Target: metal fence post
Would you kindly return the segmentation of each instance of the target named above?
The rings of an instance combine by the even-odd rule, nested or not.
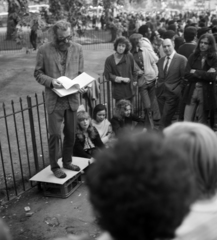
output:
[[[33,116],[32,105],[31,97],[27,96],[27,100],[28,108],[29,119],[31,135],[33,151],[34,160],[36,171],[37,172],[39,172],[39,165],[37,149],[36,140],[34,124],[34,120]]]
[[[107,81],[106,79],[107,85],[107,96],[108,110],[108,119],[110,119],[112,114],[111,113],[111,100],[110,99],[111,97],[110,90],[111,92],[110,87],[110,81]],[[105,80],[105,77],[104,78]]]

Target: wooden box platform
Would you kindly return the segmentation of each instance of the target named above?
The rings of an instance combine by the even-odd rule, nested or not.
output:
[[[67,175],[67,177],[63,179],[56,178],[53,174],[51,170],[50,166],[47,167],[38,173],[30,179],[30,181],[39,182],[43,191],[44,196],[54,197],[65,198],[69,197],[81,184],[81,172],[89,165],[89,161],[90,159],[75,157],[73,157],[73,164],[77,165],[81,168],[79,172],[69,170],[62,168],[62,159],[58,159],[58,163],[61,168]]]

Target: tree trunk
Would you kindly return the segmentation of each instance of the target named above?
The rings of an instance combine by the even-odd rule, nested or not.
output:
[[[7,31],[6,40],[12,40],[13,38],[13,34],[15,33],[16,27],[19,21],[23,19],[22,18],[25,14],[29,12],[28,9],[28,0],[7,0],[8,4],[8,14],[7,27]]]

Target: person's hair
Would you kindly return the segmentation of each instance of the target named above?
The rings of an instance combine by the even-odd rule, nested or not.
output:
[[[164,32],[165,34],[166,30],[165,28],[159,28],[158,31],[159,33],[161,38],[165,37],[164,36]]]
[[[172,39],[173,40],[176,34],[173,30],[168,30],[164,33],[163,38],[166,39]]]
[[[194,40],[197,35],[197,31],[196,27],[190,26],[184,29],[184,38],[186,42],[190,42]]]
[[[124,112],[127,106],[130,106],[132,110],[132,105],[130,101],[128,100],[123,100],[125,99],[121,100],[117,102],[115,107],[114,109],[113,116],[120,120],[122,120],[124,117]]]
[[[107,109],[105,105],[101,104],[97,104],[94,108],[93,113],[93,119],[96,120],[97,114],[99,112],[105,110],[106,114],[107,113]]]
[[[206,27],[201,27],[203,28],[199,28],[197,31],[197,37],[198,39],[204,34],[209,32],[210,30],[210,28]]]
[[[209,47],[207,51],[207,56],[208,58],[212,58],[212,57],[216,56],[216,44],[215,39],[212,34],[206,33],[207,34],[203,34],[200,38],[195,49],[195,52],[194,53],[197,58],[200,54],[200,44],[201,40],[207,38],[209,43]]]
[[[179,47],[185,43],[185,42],[183,37],[176,37],[174,41],[175,45],[175,50],[178,51]]]
[[[217,44],[217,32],[213,34],[214,37]]]
[[[215,25],[217,25],[217,18],[213,18],[212,23],[213,27]]]
[[[213,35],[215,33],[217,33],[217,26],[216,24],[213,28],[212,26],[212,31]]]
[[[197,25],[201,28],[206,27],[206,26],[205,22],[199,22],[199,25]]]
[[[176,23],[175,22],[174,20],[169,20],[168,23],[168,25],[172,25]]]
[[[138,33],[133,33],[135,34],[132,34],[129,38],[130,41],[132,46],[131,51],[131,52],[135,51],[135,50],[138,45],[140,39],[143,38],[143,35]]]
[[[171,139],[171,143],[175,139],[177,139],[185,145],[186,150],[189,155],[189,166],[192,170],[193,174],[195,175],[198,193],[207,197],[212,196],[216,193],[217,187],[217,153],[216,155],[217,147],[217,136],[210,128],[203,124],[190,122],[178,122],[164,129],[164,133],[166,137]]]
[[[95,138],[97,134],[96,130],[92,124],[91,119],[89,115],[86,111],[81,111],[77,112],[77,129],[76,134],[78,138],[82,141],[84,140],[84,131],[81,127],[80,122],[84,120],[85,119],[89,119],[90,122],[88,128],[87,127],[87,132],[90,138],[93,139]]]
[[[150,41],[152,44],[155,39],[155,37],[159,36],[156,34],[157,31],[159,35],[160,35],[158,31],[159,30],[155,30],[154,32],[153,30],[150,40]]]
[[[86,178],[86,183],[89,190],[89,197],[93,207],[96,211],[98,222],[102,229],[108,231],[114,239],[118,240],[122,239],[129,240],[151,240],[165,238],[173,238],[177,227],[182,223],[183,219],[189,211],[189,207],[193,200],[194,177],[192,178],[186,155],[179,144],[175,147],[166,143],[161,135],[152,133],[142,133],[135,135],[124,135],[111,149],[107,149],[97,155],[95,163],[91,165],[87,171]]]
[[[170,24],[167,29],[167,30],[171,30],[175,32],[177,31],[177,28],[175,24]]]
[[[140,26],[138,30],[138,33],[142,35],[144,36],[142,37],[146,37],[146,35],[144,34],[148,33],[148,29],[151,29],[149,25],[147,24],[143,24],[145,25]]]
[[[71,30],[71,24],[68,22],[64,20],[60,20],[58,21],[51,27],[50,31],[52,39],[55,42],[57,39],[57,32],[59,29],[63,31],[69,30],[67,29],[70,28]]]
[[[131,45],[128,39],[127,38],[122,36],[122,37],[117,38],[114,43],[114,50],[117,51],[117,48],[119,44],[125,44],[126,46],[124,53],[125,54],[126,54],[130,51],[131,47]]]

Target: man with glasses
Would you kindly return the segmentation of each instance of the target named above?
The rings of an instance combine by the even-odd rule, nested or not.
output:
[[[38,51],[34,76],[39,83],[45,86],[45,92],[46,104],[48,115],[49,146],[49,154],[51,169],[54,174],[57,178],[65,178],[66,176],[65,172],[61,169],[57,162],[58,160],[59,144],[61,137],[61,126],[64,121],[63,131],[64,135],[62,153],[63,168],[78,172],[81,169],[77,166],[72,164],[73,148],[75,139],[76,119],[76,114],[79,104],[79,94],[74,94],[63,97],[60,97],[51,90],[54,88],[58,89],[63,87],[57,79],[61,76],[65,76],[73,80],[78,75],[83,72],[83,67],[84,63],[82,47],[79,44],[72,42],[71,27],[70,23],[63,20],[60,20],[54,24],[51,30],[52,37],[52,41],[41,46]],[[81,89],[79,93],[84,93],[86,89]]]

